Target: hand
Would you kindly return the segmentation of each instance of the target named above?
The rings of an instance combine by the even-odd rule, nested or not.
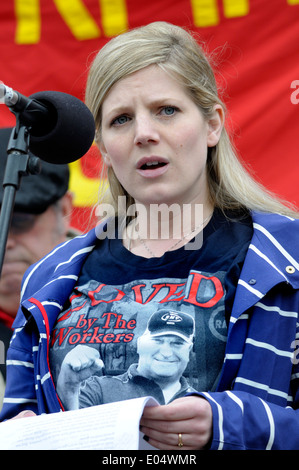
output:
[[[36,415],[33,411],[29,410],[25,410],[19,413],[19,414],[12,418],[10,419],[12,420],[24,418],[29,417],[36,416]]]
[[[192,450],[205,448],[212,436],[212,409],[208,401],[201,397],[197,396],[188,396],[176,400],[166,405],[150,407],[145,408],[140,422],[141,430],[149,439],[149,443],[156,448],[166,450]],[[182,436],[183,447],[178,447],[178,439],[179,432]]]
[[[63,360],[57,382],[57,392],[64,406],[68,410],[79,408],[79,391],[80,383],[96,373],[104,367],[104,363],[99,357],[99,352],[94,348],[83,345],[78,345],[67,354]]]
[[[67,354],[63,360],[59,377],[58,382],[61,381],[63,386],[71,387],[75,387],[88,378],[93,375],[104,367],[103,361],[99,357],[99,352],[95,348],[83,345],[78,345]]]

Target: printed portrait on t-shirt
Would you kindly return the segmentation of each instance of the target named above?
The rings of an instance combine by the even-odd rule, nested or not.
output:
[[[211,390],[215,388],[221,370],[226,342],[226,334],[224,272],[210,273],[191,270],[187,279],[169,278],[133,281],[124,285],[108,285],[93,280],[75,288],[70,298],[70,305],[59,316],[52,335],[50,355],[51,370],[55,382],[57,382],[62,362],[66,359],[75,369],[77,355],[93,352],[86,348],[96,349],[101,366],[97,372],[82,382],[80,389],[80,407],[90,406],[115,401],[149,395],[154,396],[162,405],[195,390]]]

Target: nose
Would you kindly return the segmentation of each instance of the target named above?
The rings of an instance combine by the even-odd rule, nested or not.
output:
[[[144,115],[137,118],[135,122],[135,131],[134,144],[138,146],[142,146],[150,144],[155,144],[159,142],[160,138],[157,126],[153,120],[148,115]]]
[[[12,249],[17,245],[17,241],[15,237],[10,233],[12,232],[9,232],[6,245],[6,250]]]
[[[168,342],[163,342],[163,343],[160,347],[159,351],[163,358],[168,358],[172,357],[173,353],[173,350],[171,346]]]

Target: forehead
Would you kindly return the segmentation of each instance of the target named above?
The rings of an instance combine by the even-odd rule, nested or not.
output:
[[[173,97],[178,97],[182,96],[186,99],[187,94],[185,89],[181,83],[168,73],[156,65],[150,65],[123,78],[114,84],[107,94],[103,102],[103,109],[107,105],[115,105],[125,101],[130,101],[135,97],[147,98],[152,100],[163,99],[167,98],[167,96]]]
[[[169,344],[174,342],[182,344],[188,344],[188,342],[181,337],[175,334],[167,333],[164,334],[162,333],[158,334],[153,334],[149,335],[149,339],[156,342],[164,342],[169,343]]]

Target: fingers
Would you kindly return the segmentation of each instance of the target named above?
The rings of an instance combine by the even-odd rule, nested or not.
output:
[[[201,397],[197,396],[187,396],[175,400],[167,405],[147,407],[145,408],[143,414],[143,418],[158,420],[177,421],[194,418],[192,417],[197,416],[205,415],[210,408],[209,404],[206,400]]]
[[[69,353],[69,355],[67,359],[68,363],[75,372],[77,372],[83,369],[92,367],[92,366],[96,369],[103,367],[103,362],[99,358],[99,353],[96,349],[83,345],[79,345]]]
[[[63,361],[64,365],[68,365],[74,372],[79,372],[85,369],[91,369],[92,372],[95,372],[104,367],[103,361],[99,357],[99,352],[94,348],[87,346],[82,345],[78,345],[66,355]]]
[[[168,405],[152,407],[146,407],[140,422],[141,426],[141,430],[149,439],[150,444],[160,449],[177,449],[193,450],[205,447],[209,441],[212,435],[212,412],[211,407],[207,400],[197,396],[192,397],[186,397],[176,400]],[[179,433],[182,437],[183,446],[179,448]]]
[[[162,450],[197,450],[201,448],[201,447],[197,440],[191,434],[185,433],[181,433],[181,440],[179,437],[179,433],[162,433],[142,426],[141,431],[147,436],[147,440],[152,446]],[[179,443],[183,445],[179,446]]]
[[[19,414],[12,418],[12,420],[23,418],[35,416],[37,415],[32,411],[30,410],[25,410],[19,413]]]
[[[169,446],[173,448],[178,446],[179,438],[179,433],[184,437],[183,442],[185,448],[188,447],[198,448],[200,444],[198,437],[201,433],[205,431],[203,428],[201,432],[194,431],[193,421],[189,420],[173,421],[173,422],[158,420],[157,421],[153,420],[141,419],[141,426],[140,430],[153,441]]]
[[[80,383],[96,373],[104,367],[103,361],[99,358],[99,352],[94,348],[83,345],[77,345],[74,349],[67,353],[62,363],[57,385],[61,390],[67,384],[72,387],[78,387]]]

